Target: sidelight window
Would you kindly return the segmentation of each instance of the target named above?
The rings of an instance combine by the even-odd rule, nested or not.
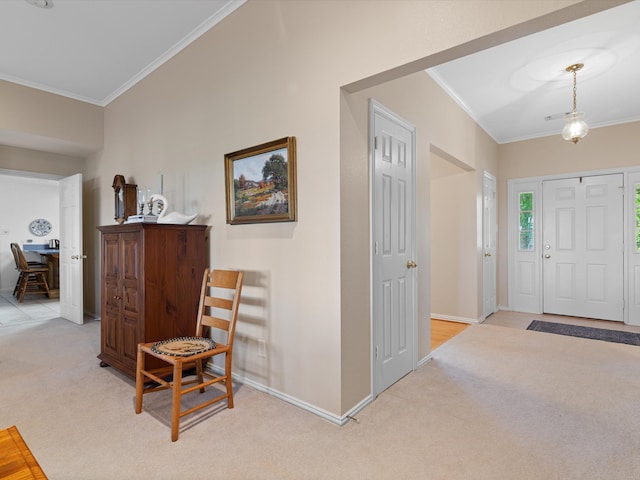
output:
[[[534,251],[534,196],[533,192],[523,192],[519,194],[519,251]],[[636,192],[636,198],[637,200],[640,193],[640,184],[639,188]],[[638,199],[635,204],[638,205]]]

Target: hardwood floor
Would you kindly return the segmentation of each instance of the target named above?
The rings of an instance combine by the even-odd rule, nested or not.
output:
[[[432,351],[468,327],[469,324],[464,323],[440,320],[435,319],[431,319],[431,349]]]

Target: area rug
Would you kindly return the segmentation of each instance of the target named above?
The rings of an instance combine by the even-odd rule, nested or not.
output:
[[[597,328],[534,320],[527,328],[527,330],[550,333],[591,339],[619,343],[634,345],[640,345],[640,334],[631,332],[613,330]]]

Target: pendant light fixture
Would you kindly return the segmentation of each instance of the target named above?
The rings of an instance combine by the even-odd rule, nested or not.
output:
[[[573,74],[573,111],[565,116],[565,125],[562,132],[563,139],[571,141],[574,144],[587,135],[589,128],[586,122],[583,120],[584,114],[576,110],[576,94],[577,90],[576,85],[576,73],[585,66],[581,63],[577,63],[566,67],[566,71]]]

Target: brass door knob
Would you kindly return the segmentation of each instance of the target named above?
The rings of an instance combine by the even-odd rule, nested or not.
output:
[[[490,257],[492,256],[490,252],[485,252],[484,255],[486,257]]]
[[[407,268],[415,268],[417,267],[417,263],[412,260],[408,261],[407,262]]]

